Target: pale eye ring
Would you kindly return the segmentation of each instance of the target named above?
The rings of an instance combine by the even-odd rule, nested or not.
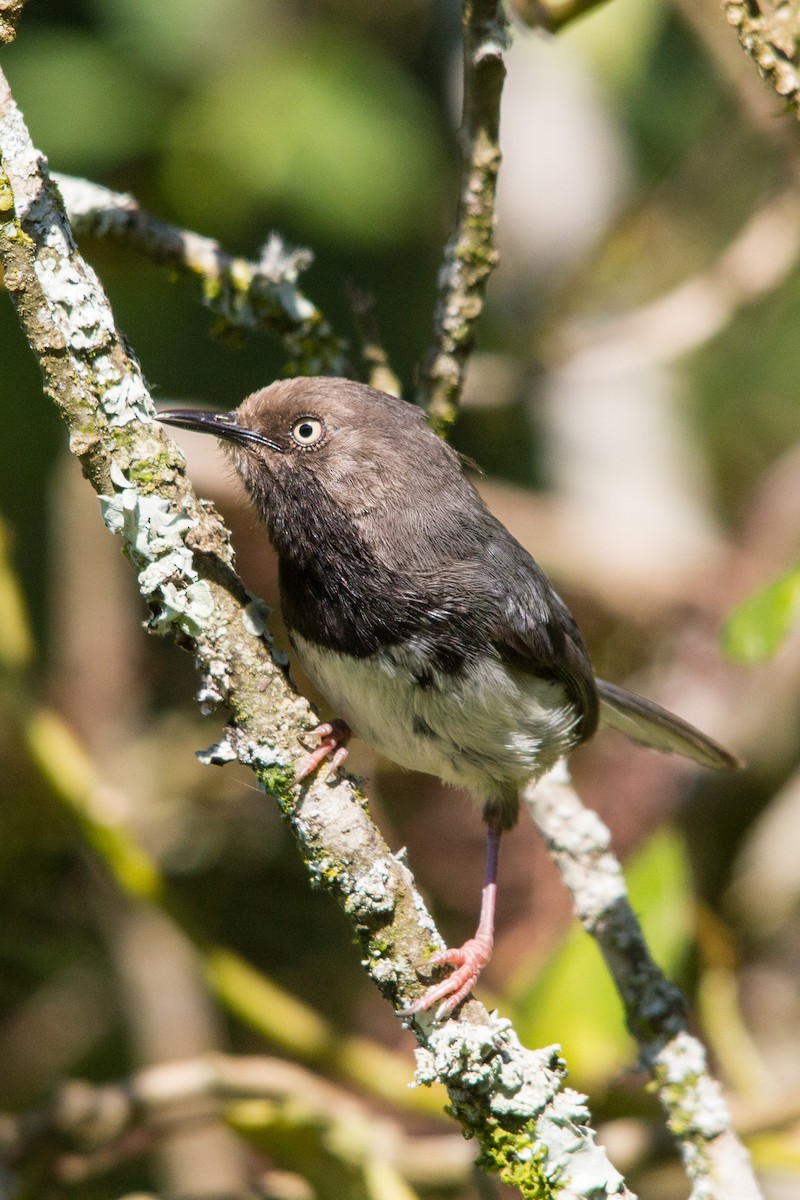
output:
[[[292,439],[300,446],[304,448],[313,446],[321,440],[325,433],[325,427],[323,422],[320,418],[309,415],[300,418],[294,422],[290,431]]]

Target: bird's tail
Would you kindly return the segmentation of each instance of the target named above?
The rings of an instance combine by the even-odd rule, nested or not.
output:
[[[600,723],[617,729],[636,741],[657,750],[676,752],[705,766],[718,769],[736,769],[743,765],[739,758],[691,725],[653,702],[608,681],[596,679],[600,703]]]

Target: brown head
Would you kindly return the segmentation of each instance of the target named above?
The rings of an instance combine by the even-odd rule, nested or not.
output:
[[[272,533],[291,499],[308,506],[320,488],[330,502],[357,524],[368,525],[392,512],[392,520],[412,527],[432,513],[449,507],[443,500],[469,486],[463,478],[459,456],[430,430],[422,411],[411,404],[350,380],[326,377],[304,377],[279,381],[247,397],[238,408],[225,414],[199,410],[170,410],[159,414],[159,421],[218,437],[228,449],[235,468]]]

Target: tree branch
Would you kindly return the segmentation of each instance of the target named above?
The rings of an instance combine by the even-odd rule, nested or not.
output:
[[[229,255],[217,241],[165,222],[147,213],[131,195],[115,192],[87,180],[55,174],[74,232],[123,244],[169,270],[201,282],[205,304],[219,316],[220,328],[271,333],[281,338],[293,360],[287,366],[287,374],[346,374],[345,343],[336,336],[318,309],[296,286],[298,275],[312,264],[313,255],[308,249],[288,249],[277,234],[270,235],[257,262]]]
[[[736,30],[742,47],[756,62],[763,77],[769,81],[778,95],[797,109],[800,102],[800,15],[796,4],[780,3],[770,0],[723,0],[722,8],[728,21]]]
[[[502,0],[464,0],[463,12],[464,97],[460,133],[462,176],[456,225],[446,247],[439,278],[433,345],[422,366],[419,402],[427,409],[433,428],[445,433],[455,420],[467,361],[474,345],[476,324],[482,310],[488,278],[498,259],[494,243],[496,185],[501,157],[499,142],[500,101],[506,72],[502,56],[508,45],[508,31]]]
[[[69,427],[71,445],[99,496],[105,522],[121,539],[151,614],[149,627],[192,650],[202,675],[203,704],[224,703],[232,716],[224,738],[209,754],[209,762],[237,757],[252,768],[282,808],[314,879],[328,888],[348,915],[360,939],[368,974],[396,1009],[422,994],[415,970],[430,949],[442,944],[404,863],[393,856],[365,811],[361,796],[347,779],[295,786],[292,765],[300,757],[299,736],[315,722],[308,703],[294,693],[273,658],[259,609],[232,569],[228,534],[212,506],[198,501],[186,480],[181,453],[154,421],[154,409],[135,361],[126,352],[98,279],[78,254],[58,195],[0,73],[0,254],[7,288],[44,375],[44,385]],[[582,1096],[562,1086],[565,1070],[555,1047],[525,1051],[508,1024],[473,1000],[464,1006],[459,1017],[433,1029],[425,1016],[414,1020],[420,1083],[439,1078],[448,1087],[453,1111],[466,1133],[478,1137],[483,1163],[532,1195],[598,1200],[603,1196],[631,1196],[593,1137]]]
[[[720,1087],[708,1071],[704,1047],[688,1030],[684,1000],[679,990],[667,980],[652,958],[638,920],[631,908],[620,864],[610,850],[610,833],[596,813],[586,808],[572,787],[566,765],[561,763],[537,784],[526,789],[522,796],[572,896],[577,915],[587,932],[595,938],[623,1003],[628,1029],[638,1043],[643,1063],[650,1073],[693,1184],[693,1200],[760,1200],[761,1193],[752,1171],[749,1155],[732,1130],[731,1118]]]

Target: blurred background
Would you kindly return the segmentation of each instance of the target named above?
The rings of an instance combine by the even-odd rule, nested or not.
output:
[[[585,631],[599,673],[647,692],[740,752],[749,769],[720,779],[603,734],[572,758],[577,787],[610,825],[656,958],[683,987],[770,1200],[796,1196],[800,1180],[800,729],[800,641],[790,628],[798,604],[800,300],[800,129],[758,77],[711,0],[613,0],[552,38],[516,27],[504,102],[497,268],[453,440],[483,466],[485,499],[553,576]],[[197,714],[191,660],[145,634],[135,582],[80,475],[9,304],[0,304],[0,382],[6,463],[0,477],[0,658],[2,662],[0,907],[0,1149],[13,1168],[6,1194],[88,1200],[133,1194],[323,1200],[499,1196],[469,1168],[474,1151],[441,1113],[443,1096],[410,1089],[412,1041],[362,975],[347,924],[328,897],[313,890],[280,816],[242,768],[202,768],[192,752],[218,739],[221,718]],[[408,397],[431,336],[437,265],[454,216],[458,183],[459,5],[419,0],[35,0],[2,62],[36,142],[55,168],[134,193],[148,210],[254,258],[272,230],[315,253],[301,285],[359,357],[348,286],[371,291],[385,349]],[[678,1200],[689,1192],[594,947],[573,924],[564,890],[526,819],[503,845],[497,952],[477,994],[513,1020],[527,1045],[559,1043],[613,1158],[636,1191],[655,1200]],[[282,372],[288,355],[276,338],[219,339],[195,289],[120,247],[84,243],[159,401],[229,407]],[[351,764],[367,776],[372,812],[393,848],[408,846],[410,864],[451,944],[473,932],[481,881],[484,832],[477,808],[429,778],[400,773],[356,745]],[[275,605],[275,574],[252,516],[211,443],[183,439],[196,489],[216,502],[233,527],[238,567],[250,587]],[[138,1109],[154,1064],[182,1061],[169,1106]],[[218,1051],[231,1102],[210,1103],[190,1070]]]

